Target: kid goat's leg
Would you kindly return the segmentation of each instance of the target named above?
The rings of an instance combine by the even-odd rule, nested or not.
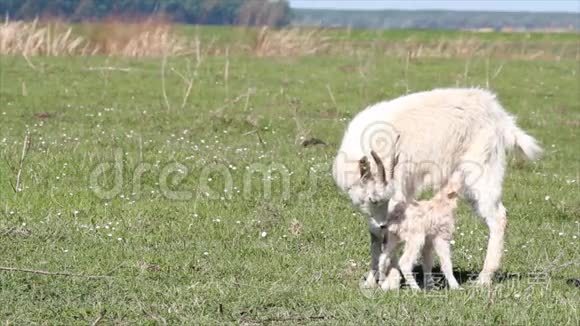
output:
[[[449,242],[441,238],[437,237],[433,241],[434,248],[440,260],[442,272],[443,272],[447,280],[450,289],[458,289],[459,285],[453,274],[453,271],[451,257],[450,246]]]
[[[420,289],[416,281],[412,272],[413,265],[416,261],[423,245],[425,240],[424,236],[416,236],[406,241],[403,253],[399,261],[399,266],[404,277],[408,285],[414,290],[418,290]]]
[[[431,239],[426,239],[422,252],[423,260],[422,267],[424,278],[424,288],[430,288],[434,286],[432,274],[433,260],[433,245]]]

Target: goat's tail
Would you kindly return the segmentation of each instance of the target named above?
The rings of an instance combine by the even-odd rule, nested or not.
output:
[[[536,139],[526,133],[517,126],[514,118],[510,117],[509,122],[508,122],[504,131],[504,137],[506,145],[508,150],[515,149],[520,157],[529,160],[535,160],[539,159],[542,155],[543,151]]]

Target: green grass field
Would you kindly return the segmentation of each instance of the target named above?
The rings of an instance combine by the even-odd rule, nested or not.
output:
[[[89,57],[0,57],[0,267],[0,319],[3,324],[247,324],[562,324],[579,325],[580,289],[567,284],[567,279],[579,276],[580,200],[580,68],[576,59],[520,60],[501,58],[422,58],[390,57],[372,51],[349,55],[325,55],[283,58],[259,58],[245,54],[205,57],[197,67],[195,58],[144,59]],[[358,283],[368,269],[369,258],[366,222],[334,185],[329,170],[346,124],[357,112],[372,103],[411,92],[446,86],[490,86],[508,110],[518,116],[518,124],[542,142],[546,155],[540,162],[522,165],[511,162],[504,186],[504,202],[510,213],[502,271],[491,289],[477,289],[464,282],[465,290],[454,292],[444,290],[416,293],[406,289],[391,293],[361,290]],[[463,205],[460,209],[453,254],[455,272],[464,280],[481,269],[486,247],[487,228]],[[315,136],[328,144],[303,148],[300,142]],[[22,269],[62,273],[66,275],[29,274]],[[559,37],[577,48],[579,37]],[[376,35],[388,43],[389,32]],[[530,37],[530,45],[547,37]],[[487,42],[505,40],[485,35]],[[393,42],[402,38],[393,32]]]

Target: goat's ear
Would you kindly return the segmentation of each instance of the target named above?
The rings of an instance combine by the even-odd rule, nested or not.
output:
[[[448,199],[452,199],[457,197],[457,193],[456,191],[452,191],[448,193],[447,196]]]

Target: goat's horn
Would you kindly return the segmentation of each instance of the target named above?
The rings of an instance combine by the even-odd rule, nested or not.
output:
[[[370,168],[370,164],[366,156],[363,156],[359,161],[359,167],[361,179],[365,180],[370,179],[371,175]]]
[[[378,174],[378,178],[380,182],[386,183],[385,169],[382,161],[378,155],[373,149],[371,152],[371,154],[374,160],[377,165]]]
[[[391,180],[394,179],[395,168],[398,163],[399,159],[399,153],[398,153],[392,158],[391,162],[390,173],[390,178]]]
[[[395,168],[398,163],[399,159],[399,154],[401,154],[397,152],[397,149],[400,138],[400,134],[398,135],[397,135],[396,139],[392,147],[393,154],[391,159],[390,174],[389,172],[391,181],[394,178]]]

